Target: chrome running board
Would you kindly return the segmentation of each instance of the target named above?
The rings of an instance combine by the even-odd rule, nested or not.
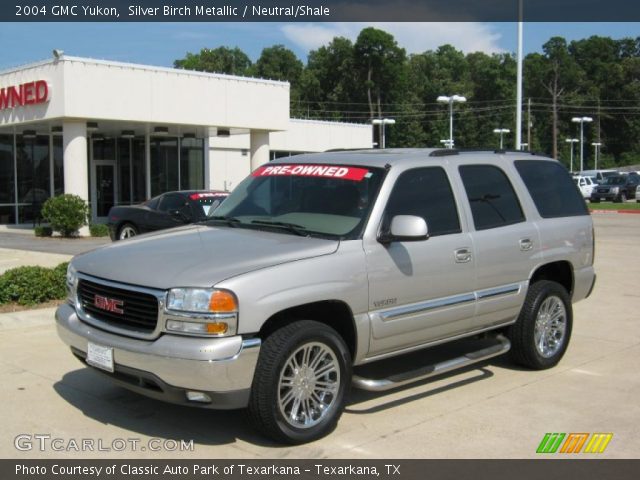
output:
[[[395,388],[431,377],[462,368],[487,359],[501,355],[509,351],[511,346],[510,341],[501,334],[495,337],[498,343],[467,354],[431,365],[424,366],[414,370],[397,374],[381,379],[370,379],[355,375],[352,377],[352,385],[356,388],[377,392],[389,390]]]

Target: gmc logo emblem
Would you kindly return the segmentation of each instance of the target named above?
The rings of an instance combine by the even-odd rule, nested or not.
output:
[[[94,306],[100,309],[122,315],[124,312],[122,308],[124,303],[122,300],[113,299],[102,296],[96,294],[94,297]]]

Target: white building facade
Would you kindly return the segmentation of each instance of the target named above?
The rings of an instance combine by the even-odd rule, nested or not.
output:
[[[341,148],[372,148],[371,125],[299,120],[289,118],[289,83],[283,82],[64,56],[0,72],[0,224],[37,222],[42,204],[48,197],[64,193],[76,194],[90,203],[93,222],[103,221],[112,205],[137,203],[166,191],[186,189],[213,189],[230,190],[252,170],[274,158],[305,152],[315,152]]]

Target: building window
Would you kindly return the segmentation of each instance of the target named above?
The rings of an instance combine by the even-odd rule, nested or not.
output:
[[[180,153],[180,189],[185,190],[199,190],[204,188],[204,139],[185,138],[180,141],[181,148]]]
[[[50,186],[51,172],[49,144],[49,136],[40,135],[32,138],[17,137],[16,145],[17,159],[17,178],[19,222],[24,223],[39,220],[42,205],[50,196]]]
[[[6,207],[10,205],[12,210],[14,209],[15,199],[14,155],[13,154],[13,135],[0,135],[0,207],[0,223],[10,223],[7,219]]]
[[[150,160],[151,182],[151,196],[153,197],[162,193],[179,189],[179,172],[178,149],[178,138],[164,138],[152,137],[150,140]]]
[[[62,195],[64,192],[64,172],[63,149],[63,140],[62,136],[58,135],[53,137],[52,143],[53,149],[53,162],[54,184],[54,196]]]

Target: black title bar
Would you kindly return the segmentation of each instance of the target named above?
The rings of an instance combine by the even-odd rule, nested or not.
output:
[[[96,0],[92,1],[80,0],[15,0],[0,2],[0,21],[7,22],[251,22],[345,22],[353,21],[420,22],[451,22],[455,21],[504,22],[522,21],[531,22],[628,22],[640,21],[640,2],[633,0],[393,0]],[[519,7],[522,3],[522,17]]]
[[[225,460],[205,459],[184,461],[174,460],[0,460],[0,476],[3,480],[30,479],[48,480],[89,479],[116,480],[138,478],[161,480],[276,480],[355,480],[452,480],[491,480],[568,479],[591,480],[612,479],[619,480],[636,479],[640,466],[640,460],[618,460],[566,459],[561,461],[542,458],[538,460],[327,460]]]

